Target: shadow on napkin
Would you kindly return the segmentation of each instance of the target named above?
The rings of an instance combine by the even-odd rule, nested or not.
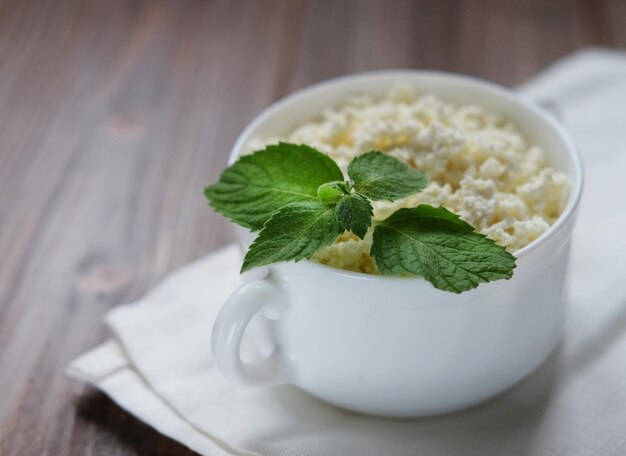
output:
[[[372,447],[382,451],[388,448],[393,455],[413,455],[426,450],[431,454],[483,454],[490,448],[515,447],[519,454],[527,454],[526,449],[532,448],[532,442],[550,402],[557,380],[559,367],[562,363],[562,347],[560,344],[550,357],[530,376],[511,389],[484,403],[463,411],[434,417],[410,419],[378,418],[342,410],[307,395],[307,400],[312,402],[306,412],[316,414],[318,419],[329,420],[323,430],[304,426],[264,434],[263,439],[271,445],[258,448],[262,451],[271,451],[276,443],[290,441],[295,444],[317,440],[316,454],[373,454]],[[291,387],[276,387],[271,396],[277,407],[297,420],[302,414],[303,393]],[[346,440],[351,442],[344,452],[341,448]],[[323,440],[317,438],[321,431],[324,436]],[[323,408],[332,410],[332,414],[324,416],[328,411]]]

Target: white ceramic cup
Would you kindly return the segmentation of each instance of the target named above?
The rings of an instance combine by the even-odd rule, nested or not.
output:
[[[465,76],[423,71],[389,71],[352,75],[317,84],[294,93],[265,110],[244,130],[232,150],[231,163],[235,161],[252,137],[266,138],[286,135],[293,127],[316,116],[325,108],[339,105],[356,94],[382,95],[396,83],[408,83],[425,93],[433,93],[445,100],[463,104],[474,103],[499,112],[514,122],[533,142],[542,146],[555,168],[571,178],[571,194],[562,215],[542,236],[516,253],[517,265],[512,279],[483,284],[476,289],[458,295],[438,290],[422,278],[397,278],[350,272],[308,261],[270,265],[265,278],[250,281],[235,291],[221,309],[213,330],[212,349],[217,366],[225,376],[235,382],[251,385],[293,384],[323,400],[354,411],[391,416],[418,416],[454,411],[483,401],[514,385],[538,367],[558,343],[562,331],[563,293],[572,231],[582,188],[581,163],[565,131],[550,115],[504,88]],[[263,362],[248,365],[240,359],[240,343],[250,321],[257,313],[266,319],[276,350]],[[243,244],[248,246],[254,235],[239,229]]]

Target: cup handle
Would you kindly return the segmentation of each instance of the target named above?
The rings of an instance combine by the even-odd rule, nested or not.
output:
[[[234,382],[251,386],[278,385],[292,382],[292,366],[287,358],[278,347],[270,357],[260,362],[254,363],[244,363],[240,356],[240,348],[243,336],[249,323],[256,314],[263,310],[269,313],[273,319],[278,318],[286,306],[286,301],[280,288],[266,279],[249,281],[239,287],[227,300],[219,312],[213,328],[211,344],[212,351],[215,362],[218,368],[225,377]]]

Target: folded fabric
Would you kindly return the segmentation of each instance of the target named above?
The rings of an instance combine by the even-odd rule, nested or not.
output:
[[[230,383],[219,374],[211,358],[210,345],[211,325],[221,305],[238,284],[241,253],[236,245],[230,246],[180,270],[136,303],[116,308],[107,315],[107,322],[113,333],[113,339],[73,361],[67,373],[97,387],[130,412],[162,433],[202,454],[211,455],[504,455],[626,455],[626,267],[622,264],[626,255],[626,178],[626,53],[602,50],[588,50],[566,57],[520,88],[520,93],[555,108],[582,153],[586,171],[586,185],[573,242],[568,292],[566,333],[562,345],[539,370],[511,390],[484,404],[453,415],[407,420],[384,419],[351,413],[326,405],[293,387],[249,388]],[[263,356],[264,347],[250,342],[247,356]]]

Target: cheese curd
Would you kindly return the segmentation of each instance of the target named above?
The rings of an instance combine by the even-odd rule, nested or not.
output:
[[[253,142],[248,146],[252,151],[279,140],[310,145],[332,157],[344,171],[352,158],[369,150],[380,150],[427,174],[431,182],[422,192],[394,202],[373,202],[375,219],[384,219],[400,208],[427,204],[444,207],[458,214],[477,230],[513,252],[527,245],[546,231],[562,212],[569,193],[569,183],[565,175],[552,169],[542,149],[530,143],[516,127],[499,114],[474,105],[459,105],[447,102],[431,94],[419,94],[409,86],[402,85],[392,88],[385,97],[378,99],[367,96],[359,96],[336,108],[326,110],[316,119],[301,125],[285,137]],[[370,231],[363,241],[349,233],[342,235],[336,243],[319,251],[312,260],[343,269],[376,274],[378,269],[369,254],[372,240]]]

